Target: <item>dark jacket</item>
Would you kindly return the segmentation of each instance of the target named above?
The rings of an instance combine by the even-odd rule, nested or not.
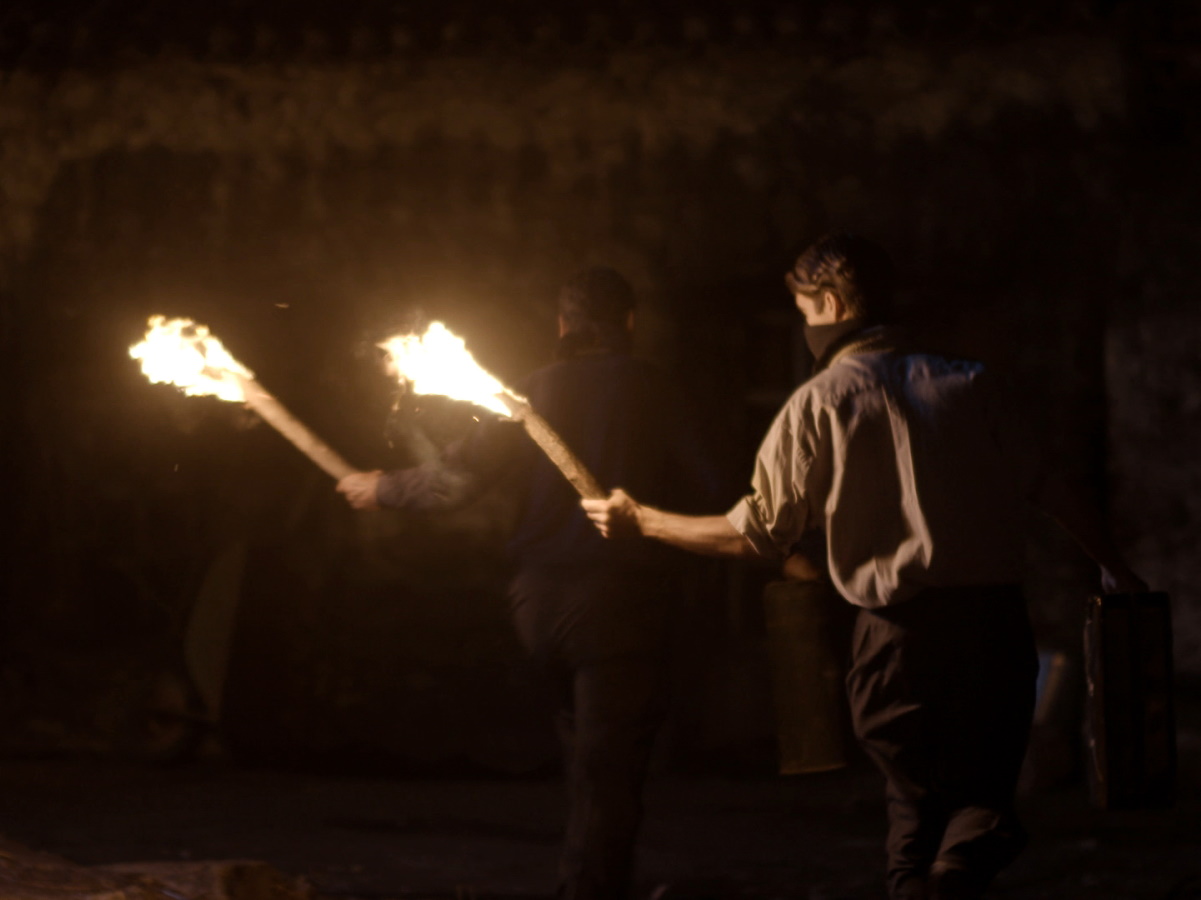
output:
[[[583,354],[551,364],[529,376],[518,388],[606,489],[621,487],[644,504],[688,511],[703,511],[717,500],[718,476],[698,444],[696,420],[683,395],[660,368],[624,353]],[[448,447],[438,464],[385,473],[378,492],[379,503],[386,507],[432,509],[462,503],[502,477],[521,480],[522,509],[509,547],[513,556],[522,565],[662,565],[675,553],[654,541],[605,541],[582,511],[577,493],[518,423],[491,416],[483,419],[464,439]]]

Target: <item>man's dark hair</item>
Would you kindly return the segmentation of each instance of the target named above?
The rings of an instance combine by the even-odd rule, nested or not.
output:
[[[834,233],[823,236],[801,253],[791,271],[784,277],[790,290],[808,295],[816,294],[825,289],[833,290],[844,301],[851,316],[879,320],[888,318],[891,311],[895,277],[893,265],[886,250],[874,242],[856,234]]]
[[[559,294],[559,312],[566,326],[567,333],[562,340],[559,356],[569,356],[585,350],[629,350],[630,338],[626,325],[628,315],[635,305],[634,293],[628,281],[614,269],[602,266],[595,266],[579,272],[570,278],[562,287]]]

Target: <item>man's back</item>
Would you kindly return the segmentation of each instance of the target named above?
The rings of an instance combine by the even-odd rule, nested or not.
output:
[[[659,502],[679,505],[693,503],[697,495],[713,494],[715,477],[698,446],[695,423],[680,392],[659,368],[623,353],[601,353],[578,356],[552,364],[532,374],[522,386],[534,409],[543,416],[604,487],[628,483]],[[516,470],[525,483],[523,512],[511,546],[515,555],[526,561],[543,561],[561,564],[601,562],[656,563],[664,558],[664,548],[648,543],[616,544],[603,540],[581,509],[576,494],[557,469],[529,441],[524,443]]]
[[[870,608],[901,602],[925,587],[1014,582],[1019,579],[1026,503],[1027,467],[1016,450],[1015,424],[1004,417],[981,364],[926,354],[874,352],[845,357],[798,389],[778,416],[761,449],[755,487],[765,498],[762,528],[779,550],[809,527],[825,528],[832,579],[848,601]]]

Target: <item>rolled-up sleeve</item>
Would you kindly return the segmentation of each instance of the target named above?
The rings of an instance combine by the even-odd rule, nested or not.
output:
[[[808,520],[808,507],[804,487],[812,456],[805,452],[796,432],[796,412],[791,402],[777,416],[760,446],[751,480],[751,491],[737,502],[725,515],[732,526],[749,541],[759,554],[768,558],[784,558],[806,529]]]
[[[726,517],[734,528],[747,539],[761,556],[773,558],[781,555],[775,545],[770,541],[766,514],[764,510],[761,495],[754,493],[743,496],[727,513]]]

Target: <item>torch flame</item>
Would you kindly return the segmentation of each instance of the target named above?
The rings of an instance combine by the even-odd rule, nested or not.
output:
[[[175,385],[191,396],[210,395],[230,402],[242,402],[246,399],[239,378],[228,377],[233,374],[252,380],[253,374],[232,357],[206,327],[184,318],[167,319],[157,314],[149,319],[145,340],[129,348],[130,357],[140,360],[143,373],[154,383],[169,383]]]
[[[432,322],[423,335],[412,334],[393,337],[378,345],[388,353],[391,371],[409,383],[414,393],[444,395],[453,399],[470,402],[507,417],[512,415],[510,408],[499,398],[503,395],[523,400],[480,366],[466,349],[464,340],[455,335],[440,322]]]

